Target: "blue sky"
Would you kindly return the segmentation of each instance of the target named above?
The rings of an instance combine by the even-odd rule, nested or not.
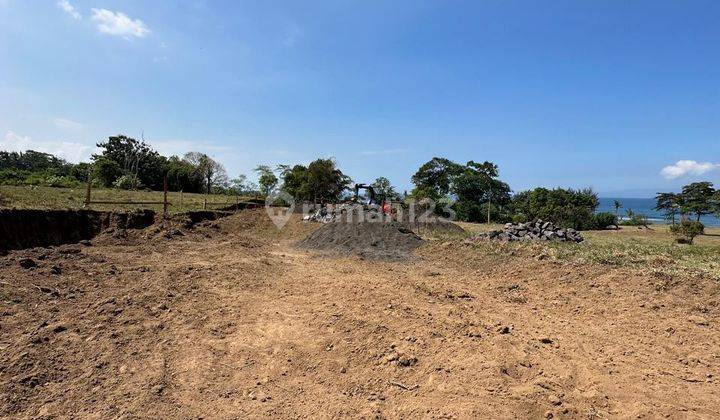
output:
[[[499,165],[501,176],[515,191],[537,186],[592,187],[603,195],[648,196],[698,179],[720,181],[720,1],[668,1],[367,1],[204,1],[0,0],[0,149],[32,148],[57,153],[72,161],[88,158],[98,140],[120,133],[144,138],[164,154],[181,154],[191,149],[206,152],[223,163],[231,176],[250,173],[256,164],[306,163],[317,157],[335,157],[341,169],[359,183],[385,175],[402,190],[411,188],[410,177],[420,164],[438,155],[460,162],[491,160]]]

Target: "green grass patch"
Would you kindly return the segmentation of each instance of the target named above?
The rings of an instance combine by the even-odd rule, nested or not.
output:
[[[0,208],[57,209],[83,209],[86,191],[84,187],[78,188],[61,188],[34,186],[0,186]],[[189,193],[168,192],[168,200],[171,204],[168,210],[172,213],[179,213],[191,210],[198,210],[203,208],[203,203],[207,199],[209,209],[215,209],[234,204],[239,199],[240,201],[250,198],[224,195],[209,195]],[[92,189],[92,200],[99,201],[163,201],[163,191],[130,191],[114,189]],[[157,211],[162,211],[162,204],[145,205],[127,204],[91,204],[91,209],[107,211],[125,211],[140,208],[145,208]]]

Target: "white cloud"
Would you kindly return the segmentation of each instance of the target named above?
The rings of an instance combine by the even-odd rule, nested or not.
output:
[[[720,164],[718,164],[707,162],[699,162],[692,160],[680,160],[674,164],[664,167],[661,171],[661,175],[667,179],[675,179],[689,175],[701,175],[713,170],[720,168]]]
[[[8,151],[23,152],[30,150],[52,154],[74,163],[88,159],[95,148],[96,147],[76,142],[66,141],[56,141],[52,142],[36,141],[28,136],[22,136],[10,130],[5,133],[4,139],[0,139],[0,150]]]
[[[143,38],[151,32],[144,23],[138,19],[133,20],[122,12],[115,12],[105,9],[100,9],[92,8],[92,20],[97,22],[97,27],[100,32],[111,35],[119,36],[125,39],[131,39],[132,37]]]
[[[9,130],[2,141],[0,141],[0,150],[9,151],[24,151],[31,148],[32,143],[29,136],[21,136],[10,130]]]
[[[78,131],[84,128],[84,124],[69,119],[63,118],[58,117],[53,119],[53,122],[55,126],[61,129],[69,131]]]
[[[73,18],[77,20],[83,19],[82,18],[82,16],[74,7],[68,0],[60,0],[56,3],[60,8]]]

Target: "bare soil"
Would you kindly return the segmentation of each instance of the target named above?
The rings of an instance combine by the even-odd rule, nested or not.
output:
[[[200,223],[193,229],[168,224],[122,235],[107,233],[95,238],[91,246],[75,245],[17,251],[0,258],[0,416],[10,418],[80,417],[85,418],[403,417],[456,418],[478,417],[563,418],[628,417],[715,418],[720,417],[720,338],[718,309],[720,287],[715,280],[696,278],[687,280],[639,275],[626,269],[552,261],[531,255],[484,253],[457,240],[428,241],[415,251],[412,261],[373,261],[350,257],[329,258],[293,245],[320,226],[293,220],[279,233],[262,211],[248,211],[217,221]]]

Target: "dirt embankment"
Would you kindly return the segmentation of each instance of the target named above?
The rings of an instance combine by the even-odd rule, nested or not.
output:
[[[126,212],[106,212],[90,210],[45,210],[23,209],[1,209],[0,214],[0,252],[38,247],[45,247],[76,243],[94,238],[104,231],[118,231],[124,236],[127,230],[142,230],[160,221],[154,211],[145,209]],[[165,224],[169,225],[175,222],[188,228],[205,221],[213,221],[227,216],[232,213],[228,211],[192,211],[168,217]],[[250,204],[243,203],[232,208],[237,209]]]
[[[536,259],[506,247],[490,253],[456,241],[427,241],[414,251],[412,261],[382,261],[324,257],[292,246],[320,226],[292,221],[278,232],[262,211],[249,211],[216,221],[197,223],[192,230],[172,221],[137,231],[137,237],[115,238],[104,232],[89,246],[72,245],[9,252],[0,261],[0,417],[17,418],[89,417],[224,418],[372,417],[413,418],[638,418],[719,418],[720,408],[717,379],[720,368],[720,285],[704,277],[683,281],[639,275],[620,269]]]
[[[122,229],[141,229],[151,225],[154,221],[155,213],[149,210],[124,213],[101,212],[90,210],[43,210],[21,209],[2,209],[0,213],[0,250],[6,250],[53,246],[91,239],[104,230],[110,227],[116,227]]]

